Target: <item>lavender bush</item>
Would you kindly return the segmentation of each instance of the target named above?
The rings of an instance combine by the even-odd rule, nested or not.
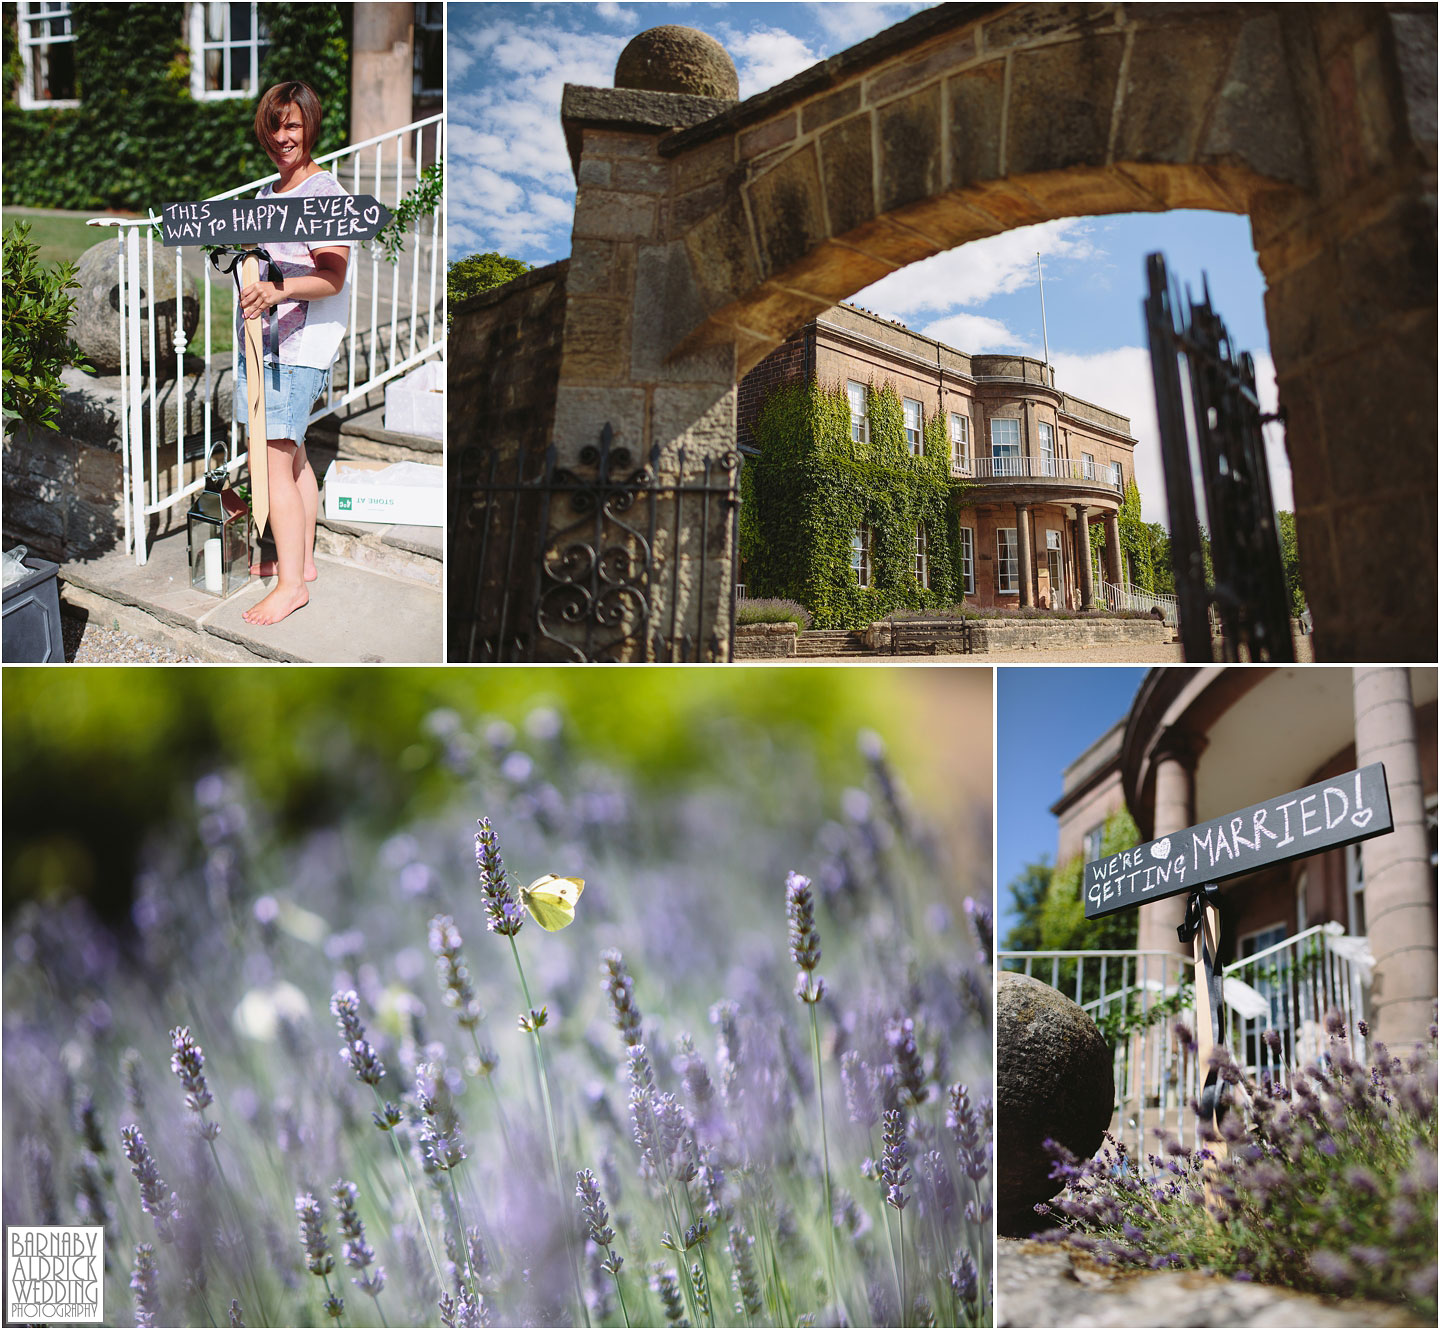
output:
[[[973,864],[948,863],[874,735],[855,754],[854,785],[833,811],[821,805],[807,754],[780,752],[760,734],[737,731],[708,780],[642,796],[617,770],[578,761],[555,712],[533,718],[529,736],[437,711],[405,758],[442,772],[446,797],[382,839],[367,829],[364,760],[336,740],[323,762],[340,814],[320,830],[285,835],[277,811],[233,772],[205,776],[188,811],[145,854],[127,927],[113,931],[78,901],[22,908],[7,924],[4,1005],[5,1221],[106,1224],[107,1308],[139,1325],[617,1325],[986,1324],[990,1322],[990,914],[987,846],[977,840]],[[573,925],[548,933],[526,912],[522,888],[545,873],[585,879]]]
[[[1320,1059],[1283,1084],[1252,1085],[1223,1049],[1217,1061],[1223,1079],[1238,1089],[1239,1103],[1197,1149],[1188,1152],[1172,1138],[1163,1141],[1163,1153],[1137,1162],[1111,1137],[1096,1157],[1081,1163],[1051,1142],[1055,1177],[1066,1181],[1058,1199],[1035,1207],[1063,1224],[1036,1237],[1077,1243],[1103,1263],[1151,1268],[1198,1268],[1306,1290],[1404,1302],[1432,1323],[1436,1313],[1436,1065],[1433,1045],[1401,1059],[1378,1043],[1368,1068],[1351,1056],[1342,1015],[1332,1011],[1325,1020],[1330,1046]]]

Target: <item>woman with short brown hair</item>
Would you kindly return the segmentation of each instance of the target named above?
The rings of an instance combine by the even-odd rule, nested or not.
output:
[[[346,332],[349,310],[349,243],[331,243],[313,248],[299,242],[278,242],[265,246],[282,280],[254,282],[240,290],[240,319],[260,319],[268,441],[250,440],[250,466],[268,466],[270,505],[269,528],[276,552],[275,562],[252,565],[252,573],[277,579],[266,597],[243,614],[248,623],[273,624],[309,602],[308,584],[318,577],[313,555],[319,501],[318,484],[305,452],[304,437],[311,409],[328,388],[331,366]],[[337,179],[313,160],[312,149],[320,133],[322,110],[317,94],[304,82],[290,81],[273,86],[261,96],[254,121],[257,138],[279,172],[279,181],[261,188],[257,197],[346,194]],[[236,420],[245,423],[248,369],[242,352],[233,393]],[[238,345],[243,345],[243,328],[237,324]]]

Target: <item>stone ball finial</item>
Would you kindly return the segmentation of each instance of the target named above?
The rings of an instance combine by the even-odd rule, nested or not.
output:
[[[996,986],[997,1038],[996,1095],[997,1166],[996,1203],[999,1232],[1008,1236],[1025,1237],[1044,1223],[1032,1210],[1036,1203],[1053,1197],[1063,1185],[1050,1177],[1051,1159],[1043,1147],[1048,1138],[1056,1141],[1084,1160],[1100,1147],[1114,1107],[1113,1054],[1086,1011],[1051,986],[1019,973],[1001,972]]]
[[[678,93],[722,99],[736,100],[739,96],[738,74],[734,63],[725,49],[716,39],[696,29],[678,25],[662,25],[643,32],[631,40],[622,52],[617,63],[614,82],[617,89]]]

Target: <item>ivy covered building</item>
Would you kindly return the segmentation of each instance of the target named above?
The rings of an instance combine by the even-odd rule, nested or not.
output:
[[[807,324],[746,375],[739,388],[738,439],[747,459],[742,524],[742,579],[749,594],[793,596],[812,610],[818,626],[854,626],[895,609],[955,605],[1080,610],[1104,605],[1092,569],[1117,586],[1136,579],[1122,557],[1121,512],[1139,517],[1129,419],[1058,389],[1050,366],[1021,356],[969,355],[849,304],[841,304]]]

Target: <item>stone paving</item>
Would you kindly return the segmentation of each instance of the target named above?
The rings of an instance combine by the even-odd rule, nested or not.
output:
[[[1098,1265],[1083,1253],[1047,1243],[1001,1238],[997,1247],[996,1306],[998,1327],[1179,1327],[1262,1326],[1315,1327],[1412,1326],[1425,1324],[1400,1307],[1371,1301],[1330,1299],[1200,1272],[1117,1272]]]

